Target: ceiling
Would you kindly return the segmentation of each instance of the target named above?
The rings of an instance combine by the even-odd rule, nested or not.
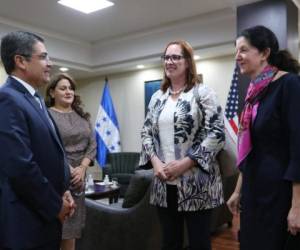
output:
[[[102,74],[105,70],[109,72],[120,72],[128,69],[128,65],[138,62],[143,63],[143,59],[148,60],[152,57],[157,57],[157,51],[161,51],[161,47],[154,51],[149,50],[149,44],[142,49],[150,52],[139,57],[135,56],[126,61],[125,59],[119,60],[111,58],[105,60],[85,58],[85,61],[79,62],[83,57],[94,57],[97,51],[99,59],[107,54],[119,53],[112,46],[108,49],[107,45],[101,52],[101,44],[107,44],[114,43],[118,46],[124,37],[131,38],[129,43],[134,43],[139,34],[144,34],[159,30],[161,32],[180,23],[187,23],[202,16],[217,16],[218,12],[225,9],[230,9],[232,13],[235,13],[236,7],[242,5],[258,1],[256,0],[111,0],[116,4],[112,7],[95,12],[89,15],[83,14],[67,7],[58,4],[56,0],[0,0],[0,24],[4,24],[17,29],[25,29],[44,34],[56,40],[56,44],[51,47],[55,55],[55,48],[59,48],[58,41],[65,45],[66,51],[76,43],[80,44],[80,48],[69,53],[73,55],[63,56],[64,49],[60,49],[54,57],[54,63],[58,65],[66,65],[73,68],[72,74],[79,77],[86,77],[98,74]],[[209,55],[215,56],[217,50],[213,49],[205,53]],[[204,49],[205,46],[199,45],[199,48]],[[233,27],[228,27],[232,33]],[[151,61],[149,65],[153,66],[153,61]]]
[[[0,0],[0,17],[30,26],[53,33],[55,33],[73,38],[80,41],[93,42],[105,40],[155,28],[164,25],[180,20],[189,18],[229,7],[235,9],[237,6],[256,1],[254,0],[111,0],[116,4],[112,7],[108,8],[93,13],[89,15],[83,14],[70,8],[58,4],[56,0]]]

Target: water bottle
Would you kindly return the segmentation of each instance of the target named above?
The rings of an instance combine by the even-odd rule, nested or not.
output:
[[[103,181],[104,181],[104,184],[107,185],[109,184],[109,176],[106,174]]]
[[[92,174],[89,174],[87,178],[87,183],[88,191],[93,191],[94,189],[94,183],[93,179]]]

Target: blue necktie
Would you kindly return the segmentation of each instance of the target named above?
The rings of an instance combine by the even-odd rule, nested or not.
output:
[[[35,92],[34,96],[39,105],[41,109],[45,115],[52,128],[56,135],[56,131],[53,123],[50,117],[49,116],[45,105],[44,102],[43,98],[36,92]]]

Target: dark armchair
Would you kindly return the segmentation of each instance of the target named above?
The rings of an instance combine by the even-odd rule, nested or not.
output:
[[[237,148],[235,144],[230,137],[226,129],[225,134],[226,141],[224,149],[221,151],[217,157],[220,166],[220,170],[222,181],[223,187],[224,197],[225,203],[229,199],[235,188],[236,183],[238,178],[239,172],[236,166],[236,148]],[[230,226],[232,223],[232,219],[233,217],[226,204],[224,204],[216,208],[214,208],[212,212],[211,231],[215,231],[219,226],[226,223]]]
[[[76,246],[76,250],[121,250],[160,250],[161,234],[158,218],[155,207],[149,204],[149,189],[153,176],[153,170],[137,170],[132,177],[124,198],[123,204],[119,204],[106,205],[86,198],[86,225],[84,229],[82,238],[77,241]],[[212,233],[219,227],[225,223],[231,224],[232,216],[225,205],[213,209],[212,213],[211,228]],[[237,179],[237,171],[222,172],[222,177],[224,189],[225,199],[227,199],[233,190]],[[185,231],[185,247],[188,243]]]
[[[116,204],[108,205],[88,199],[86,199],[86,225],[81,239],[77,240],[76,245],[76,250],[159,250],[160,246],[161,236],[160,229],[155,207],[149,204],[149,188],[152,178],[151,171],[137,171],[137,172],[132,179],[125,196],[123,204]]]
[[[107,164],[104,166],[103,171],[103,177],[106,173],[111,178],[117,178],[119,184],[121,188],[120,191],[120,196],[123,197],[129,184],[130,180],[134,173],[137,168],[139,160],[139,153],[135,152],[121,152],[119,153],[112,153],[108,154],[107,159]]]
[[[224,196],[225,203],[220,206],[215,208],[212,210],[211,225],[211,232],[215,232],[221,225],[226,224],[231,227],[233,216],[226,205],[226,201],[229,199],[235,188],[236,183],[238,178],[238,173],[239,172],[235,171],[228,175],[227,173],[223,173],[221,172],[223,188]]]

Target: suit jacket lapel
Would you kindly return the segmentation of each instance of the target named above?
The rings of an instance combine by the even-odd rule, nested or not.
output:
[[[25,100],[27,100],[34,108],[43,121],[50,131],[50,133],[58,145],[64,156],[64,177],[65,189],[67,189],[69,185],[70,173],[69,167],[67,159],[62,142],[59,136],[58,130],[56,127],[54,121],[53,123],[55,128],[53,128],[47,118],[45,113],[44,112],[40,107],[38,103],[25,87],[15,79],[9,76],[5,84],[7,86],[20,92],[24,94]],[[47,110],[44,103],[42,102],[43,107],[45,108],[45,112],[47,112]]]
[[[62,150],[64,152],[61,142],[56,133],[57,129],[54,132],[53,128],[48,120],[48,119],[44,113],[44,112],[40,107],[38,103],[34,98],[23,85],[13,78],[12,77],[8,77],[6,84],[11,86],[11,87],[24,94],[25,98],[34,108],[43,121],[50,131],[51,134]],[[46,108],[45,105],[44,106],[42,102],[43,108]],[[45,112],[47,112],[47,109],[45,109]]]
[[[51,126],[48,120],[47,119],[47,118],[43,112],[44,112],[40,107],[38,103],[30,93],[25,93],[24,95],[25,97],[28,101],[34,108],[37,112],[41,118],[50,130],[52,130],[51,132],[53,132],[53,130],[51,127]]]

